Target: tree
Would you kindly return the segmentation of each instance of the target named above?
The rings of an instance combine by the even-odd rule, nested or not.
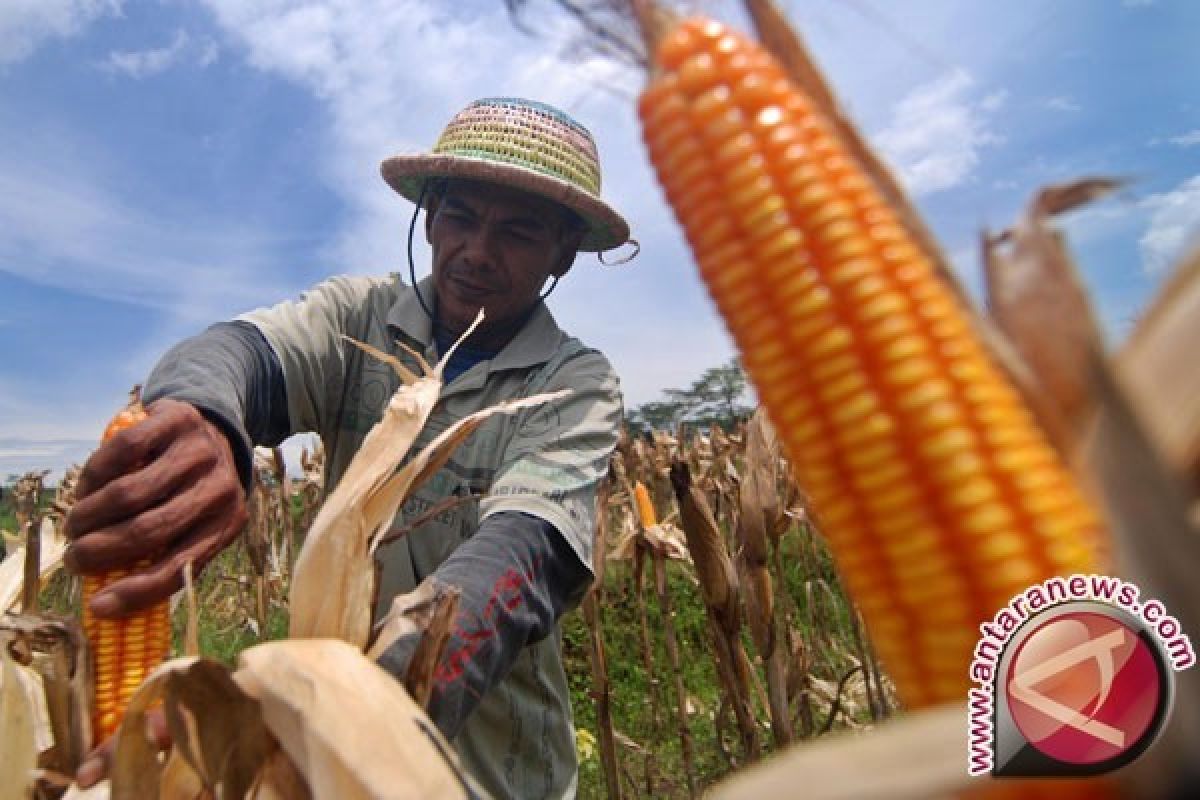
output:
[[[669,430],[674,428],[687,417],[688,411],[686,404],[676,401],[669,400],[645,403],[630,412],[627,416],[627,420],[631,426],[640,429],[650,429]]]
[[[664,389],[663,400],[646,403],[630,411],[626,417],[631,427],[671,430],[683,422],[698,427],[720,426],[727,429],[746,416],[753,409],[746,402],[747,378],[738,359],[734,358],[725,364],[708,369],[686,389]]]
[[[690,393],[697,401],[698,415],[711,423],[719,424],[728,428],[752,410],[741,401],[747,389],[747,378],[739,360],[735,358],[720,366],[707,369],[691,387]]]

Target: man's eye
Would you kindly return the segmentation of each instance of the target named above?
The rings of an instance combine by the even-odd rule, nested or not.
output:
[[[522,228],[510,228],[506,230],[506,236],[512,241],[523,244],[535,244],[540,243],[541,238],[533,232]]]

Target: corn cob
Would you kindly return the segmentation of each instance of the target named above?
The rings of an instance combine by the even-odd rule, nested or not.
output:
[[[640,522],[643,529],[648,529],[657,524],[657,518],[654,506],[646,486],[640,481],[636,481],[634,489],[635,499]]]
[[[914,707],[964,698],[978,626],[1028,585],[1053,575],[1097,571],[1103,559],[1098,520],[1017,395],[975,338],[966,312],[820,113],[762,47],[712,20],[692,19],[674,26],[654,47],[651,81],[638,101],[645,142],[668,200],[682,225],[704,278],[817,513],[840,568],[906,704]]]
[[[96,619],[89,609],[90,600],[98,593],[120,579],[130,574],[129,570],[116,569],[100,575],[90,575],[83,578],[83,627],[93,655],[94,671],[93,735],[96,742],[104,741],[115,733],[128,702],[149,673],[162,662],[170,646],[169,606],[166,601],[121,619]],[[105,431],[101,441],[106,441],[145,418],[146,413],[135,399],[112,419]]]

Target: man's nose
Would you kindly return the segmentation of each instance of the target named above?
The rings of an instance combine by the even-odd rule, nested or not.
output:
[[[490,266],[492,261],[491,255],[492,241],[491,233],[486,226],[480,226],[466,234],[463,244],[462,255],[463,260],[472,266],[480,268],[486,268]]]

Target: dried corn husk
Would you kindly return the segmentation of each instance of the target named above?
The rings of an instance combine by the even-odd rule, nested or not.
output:
[[[508,413],[560,397],[566,392],[538,395],[494,406],[464,418],[442,433],[404,466],[397,470],[435,405],[442,385],[442,370],[455,349],[451,348],[433,368],[418,353],[412,353],[425,374],[418,377],[395,357],[359,343],[353,343],[391,366],[403,383],[386,406],[382,420],[369,431],[337,487],[328,496],[309,531],[293,572],[289,637],[296,638],[340,638],[362,649],[369,643],[376,587],[374,557],[377,546],[408,493],[443,465],[458,444],[494,413]]]
[[[39,702],[44,712],[44,702],[41,698],[41,681],[33,671],[15,663],[5,646],[0,648],[0,708],[4,709],[0,717],[0,800],[24,800],[26,787],[30,784],[39,753],[38,732],[49,727],[39,723]]]
[[[20,543],[0,564],[0,612],[11,610],[21,598],[24,577],[25,545]],[[40,526],[40,538],[39,571],[41,580],[45,581],[61,568],[68,543],[50,517],[43,517]]]
[[[923,711],[889,723],[865,735],[845,733],[832,735],[781,754],[760,766],[748,768],[723,781],[707,795],[714,800],[795,796],[801,779],[805,800],[907,800],[923,800],[946,796],[984,780],[969,777],[964,766],[967,749],[966,705],[953,705]]]
[[[791,718],[786,687],[787,682],[785,652],[779,645],[774,616],[774,594],[769,567],[769,544],[781,513],[778,486],[778,454],[772,447],[772,431],[764,409],[760,408],[753,416],[746,429],[744,465],[739,490],[739,508],[737,538],[740,543],[737,565],[744,596],[747,620],[757,649],[766,667],[768,696],[772,722],[772,732],[778,747],[786,746],[792,739]]]
[[[351,646],[337,640],[274,641],[243,651],[236,672],[212,661],[185,657],[165,663],[148,678],[134,698],[117,735],[111,782],[113,800],[208,796],[222,798],[258,797],[297,800],[310,797],[335,797],[350,800],[380,800],[393,797],[466,798],[468,785],[448,745],[396,680]],[[174,745],[164,762],[145,735],[145,714],[154,704],[162,702]]]
[[[693,486],[686,464],[678,461],[671,469],[671,478],[680,510],[680,525],[685,534],[689,551],[696,569],[706,606],[714,610],[721,622],[722,629],[736,630],[741,623],[737,604],[738,582],[735,569],[724,543],[721,532],[702,492]]]
[[[989,314],[1032,371],[1040,395],[1053,407],[1052,425],[1042,425],[1065,459],[1071,458],[1091,418],[1093,409],[1089,371],[1090,353],[1102,351],[1102,336],[1080,275],[1058,231],[1054,227],[1052,217],[1111,194],[1123,184],[1111,178],[1087,178],[1038,190],[1013,229],[998,236],[984,236],[984,259]]]
[[[460,588],[441,583],[431,576],[412,591],[395,597],[388,612],[379,624],[379,632],[366,655],[376,662],[392,644],[402,637],[409,636],[421,637],[407,667],[404,684],[411,697],[423,708],[427,707],[433,685],[433,674],[448,642],[461,595]]]
[[[308,784],[314,797],[378,799],[397,797],[466,798],[466,782],[447,743],[395,679],[351,646],[335,640],[273,642],[244,651],[233,679],[242,690],[262,704],[264,722]]]
[[[1182,367],[1196,362],[1195,346],[1200,340],[1200,245],[1185,257],[1136,326],[1132,334],[1116,355],[1117,370],[1122,383],[1152,438],[1169,466],[1188,481],[1193,495],[1200,493],[1200,399],[1200,369]]]

